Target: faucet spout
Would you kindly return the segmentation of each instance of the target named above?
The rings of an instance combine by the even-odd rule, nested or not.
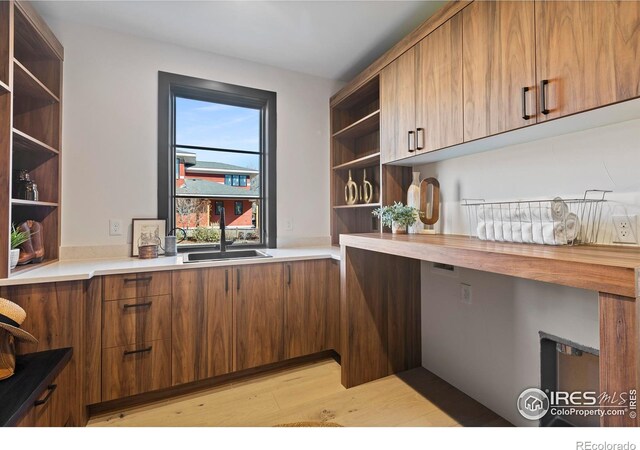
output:
[[[222,207],[220,213],[220,252],[225,254],[226,250],[226,236],[225,229],[226,231],[225,215],[225,211],[224,207]]]

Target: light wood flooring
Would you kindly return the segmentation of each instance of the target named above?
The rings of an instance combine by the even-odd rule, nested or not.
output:
[[[88,426],[269,426],[306,421],[334,422],[346,427],[385,426],[509,426],[509,423],[441,379],[424,369],[420,368],[394,375],[347,390],[340,383],[340,366],[332,358],[261,375],[191,394],[177,397],[144,406],[93,417]]]

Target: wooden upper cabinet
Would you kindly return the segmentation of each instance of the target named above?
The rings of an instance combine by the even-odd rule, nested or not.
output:
[[[464,136],[464,140],[468,141],[519,128],[536,122],[536,100],[534,10],[534,3],[530,1],[475,1],[462,11],[463,47]],[[562,45],[559,40],[555,45]]]
[[[236,348],[235,353],[236,361],[235,370],[242,370],[280,361],[284,359],[284,303],[283,280],[283,263],[271,263],[269,264],[255,264],[238,267],[234,270],[235,308],[234,314],[236,339]]]
[[[415,154],[416,147],[415,96],[415,47],[406,52],[382,70],[380,76],[380,140],[381,160],[383,164],[389,162],[398,160]]]
[[[463,104],[462,81],[462,15],[459,13],[430,34],[416,46],[416,64],[417,68],[416,83],[416,132],[418,153],[443,148],[463,142]]]
[[[232,306],[233,268],[214,268],[176,271],[172,274],[173,295],[172,312],[172,385],[196,381],[231,372],[232,354]]]
[[[549,81],[545,87],[544,98],[549,113],[539,115],[539,120],[547,120],[640,96],[640,1],[541,1],[536,3],[537,82]]]
[[[328,316],[329,280],[328,275],[329,261],[325,260],[286,263],[285,268],[285,358],[291,358],[316,353],[329,348],[327,340],[328,336]]]

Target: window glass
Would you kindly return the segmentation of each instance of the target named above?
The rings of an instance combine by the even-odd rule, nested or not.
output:
[[[243,201],[235,201],[234,210],[235,215],[238,216],[243,214]]]

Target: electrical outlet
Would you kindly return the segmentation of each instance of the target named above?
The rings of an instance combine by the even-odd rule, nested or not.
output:
[[[122,235],[122,220],[120,219],[110,219],[109,222],[109,235],[112,236],[118,236]]]
[[[464,283],[460,283],[461,289],[461,297],[460,299],[461,303],[469,305],[473,304],[472,303],[472,290],[471,285]]]
[[[626,215],[622,216],[612,216],[613,223],[616,233],[616,238],[615,242],[622,243],[637,244],[637,239],[635,234],[636,228],[637,219],[635,215],[629,216]]]
[[[290,218],[286,218],[284,221],[284,230],[287,231],[292,231],[293,229],[293,220]]]

